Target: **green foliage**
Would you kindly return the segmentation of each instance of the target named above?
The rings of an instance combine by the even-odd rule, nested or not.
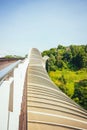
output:
[[[62,59],[66,62],[70,62],[72,58],[72,54],[71,51],[65,51],[63,55],[63,58]]]
[[[46,50],[42,52],[42,56],[44,57],[46,55],[50,56],[49,55],[49,50]]]
[[[72,78],[74,74],[75,76],[75,73],[71,71],[64,69],[61,71],[62,70],[57,70],[54,72],[55,71],[51,71],[50,70],[49,75],[55,84],[65,93],[69,96],[72,97],[74,92],[74,83],[72,83]],[[70,77],[69,75],[70,73]]]
[[[75,83],[75,89],[74,94],[72,98],[78,103],[86,109],[87,109],[87,79],[83,79],[85,80],[82,80],[78,82]],[[77,99],[78,96],[78,101]]]
[[[86,109],[87,109],[87,76],[87,45],[73,45],[66,47],[63,46],[59,44],[57,48],[52,48],[49,50],[42,52],[42,56],[47,55],[49,56],[48,63],[48,71],[49,75],[54,83],[65,93],[75,101]],[[85,78],[86,80],[84,80]]]
[[[70,46],[71,51],[72,55],[71,61],[70,64],[72,64],[73,68],[77,69],[86,68],[87,66],[87,54],[86,50],[87,52],[86,48],[87,44],[86,46],[84,45],[77,46],[73,45],[75,46]]]
[[[87,68],[87,45],[81,45],[75,46],[77,45],[72,45],[68,47],[65,47],[61,45],[57,45],[59,46],[56,48],[52,48],[49,50],[45,50],[47,51],[42,52],[42,56],[48,55],[50,58],[48,66],[49,65],[48,69],[49,67],[49,71],[50,71],[52,70],[50,66],[53,66],[53,63],[57,69],[70,68],[68,69],[77,70],[84,68]]]
[[[65,64],[63,61],[64,60],[59,60],[59,62],[57,62],[57,67],[60,69],[67,68],[66,62]]]
[[[14,58],[14,56],[10,55],[6,55],[5,58]]]
[[[65,49],[65,47],[59,44],[57,48],[58,49]]]
[[[77,71],[75,72],[76,71],[72,71],[65,69],[64,68],[61,72],[61,70],[57,70],[54,72],[55,71],[51,71],[50,70],[49,75],[54,83],[65,93],[74,100],[78,103],[79,99],[79,92],[78,94],[76,90],[73,89],[75,89],[76,86],[85,86],[86,88],[87,84],[87,80],[85,80],[83,79],[86,78],[87,79],[87,74],[86,76],[87,70],[86,69]],[[75,91],[76,91],[77,95],[75,93],[75,97],[74,95]],[[87,90],[85,90],[85,94],[87,91]],[[79,84],[76,84],[77,83]]]
[[[14,55],[7,55],[3,58],[10,59],[23,59],[25,57]]]
[[[67,81],[66,80],[64,77],[64,75],[63,75],[58,79],[64,84],[66,84]]]
[[[83,53],[79,52],[80,53],[76,53],[78,54],[72,58],[72,64],[78,68],[76,69],[80,69],[84,67],[85,67],[85,63],[83,62],[85,62]]]

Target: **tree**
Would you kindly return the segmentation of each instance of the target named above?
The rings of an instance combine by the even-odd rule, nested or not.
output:
[[[14,56],[12,55],[6,55],[5,58],[10,59],[10,58],[14,58]]]
[[[58,49],[65,49],[65,47],[59,44],[57,48]]]
[[[55,56],[54,57],[51,53],[49,60],[48,58],[48,71],[53,71],[51,70],[55,71],[57,68],[56,64],[55,66],[56,61]]]
[[[42,56],[44,57],[45,55],[49,56],[49,50],[46,50],[42,52]]]
[[[70,62],[72,58],[72,54],[71,51],[65,51],[63,55],[63,58],[62,59],[67,62]]]
[[[71,70],[73,70],[78,71],[76,70],[81,69],[86,70],[87,68],[87,45],[72,45],[67,47],[61,46],[63,45],[58,45],[58,47],[56,48],[52,48],[49,50],[43,52],[42,55],[48,55],[49,57],[47,67],[47,68],[49,75],[51,71],[55,71],[54,76],[52,79],[57,86],[65,93],[70,97],[74,99],[74,101],[75,101],[81,105],[86,109],[87,109],[87,83],[86,86],[83,84],[82,85],[81,82],[75,83],[75,92],[74,89],[74,81],[71,80],[66,82],[66,78],[64,74],[59,77],[58,78],[56,72],[65,70],[66,69],[70,71]],[[81,81],[84,82],[85,84],[85,81]],[[51,75],[50,77],[52,77]]]
[[[84,67],[85,62],[84,58],[84,54],[80,52],[78,52],[72,59],[72,63],[75,67],[76,66],[77,69],[80,69]]]
[[[85,80],[82,80],[78,82],[75,83],[75,87],[74,94],[72,98],[78,103],[86,109],[87,109],[87,79],[83,79]],[[77,101],[77,99],[78,99],[78,100]]]
[[[52,48],[49,50],[50,56],[51,54],[55,56],[57,52],[57,49],[56,48]]]
[[[62,61],[64,60],[60,60],[57,62],[57,66],[59,69],[66,68],[67,68],[66,64]]]
[[[79,52],[80,48],[80,47],[75,45],[71,45],[70,48],[71,52],[73,57],[75,57],[78,52]]]

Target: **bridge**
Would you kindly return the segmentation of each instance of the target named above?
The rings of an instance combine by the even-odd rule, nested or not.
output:
[[[30,51],[28,59],[26,59],[21,63],[14,69],[13,75],[5,80],[3,82],[0,87],[0,102],[2,103],[0,107],[0,130],[45,130],[73,130],[86,130],[87,128],[87,111],[85,110],[73,101],[59,89],[58,88],[50,79],[45,68],[45,63],[39,51],[35,48],[34,48]]]

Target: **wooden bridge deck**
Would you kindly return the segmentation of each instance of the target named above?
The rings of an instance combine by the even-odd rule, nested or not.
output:
[[[74,102],[67,96],[56,87],[50,79],[44,67],[43,66],[43,61],[40,53],[37,49],[33,48],[31,51],[29,59],[30,59],[27,71],[26,81],[24,95],[23,97],[22,110],[20,117],[20,124],[19,129],[22,130],[63,130],[71,130],[69,129],[78,130],[86,130],[87,128],[87,112]]]

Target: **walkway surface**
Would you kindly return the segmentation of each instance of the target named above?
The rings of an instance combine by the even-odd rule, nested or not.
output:
[[[25,127],[28,130],[71,130],[69,129],[78,130],[86,130],[87,128],[87,112],[74,102],[71,99],[58,89],[50,79],[44,67],[43,66],[43,60],[40,53],[37,49],[33,48],[31,51],[29,59],[30,59],[29,62],[27,73],[26,82],[26,87],[24,97],[27,96],[24,99],[24,103],[26,103],[26,107],[22,109],[27,110],[25,113],[26,115],[25,120],[25,124],[27,121],[27,123],[24,127],[24,130],[25,130]],[[22,126],[21,130],[23,129],[23,127]]]

